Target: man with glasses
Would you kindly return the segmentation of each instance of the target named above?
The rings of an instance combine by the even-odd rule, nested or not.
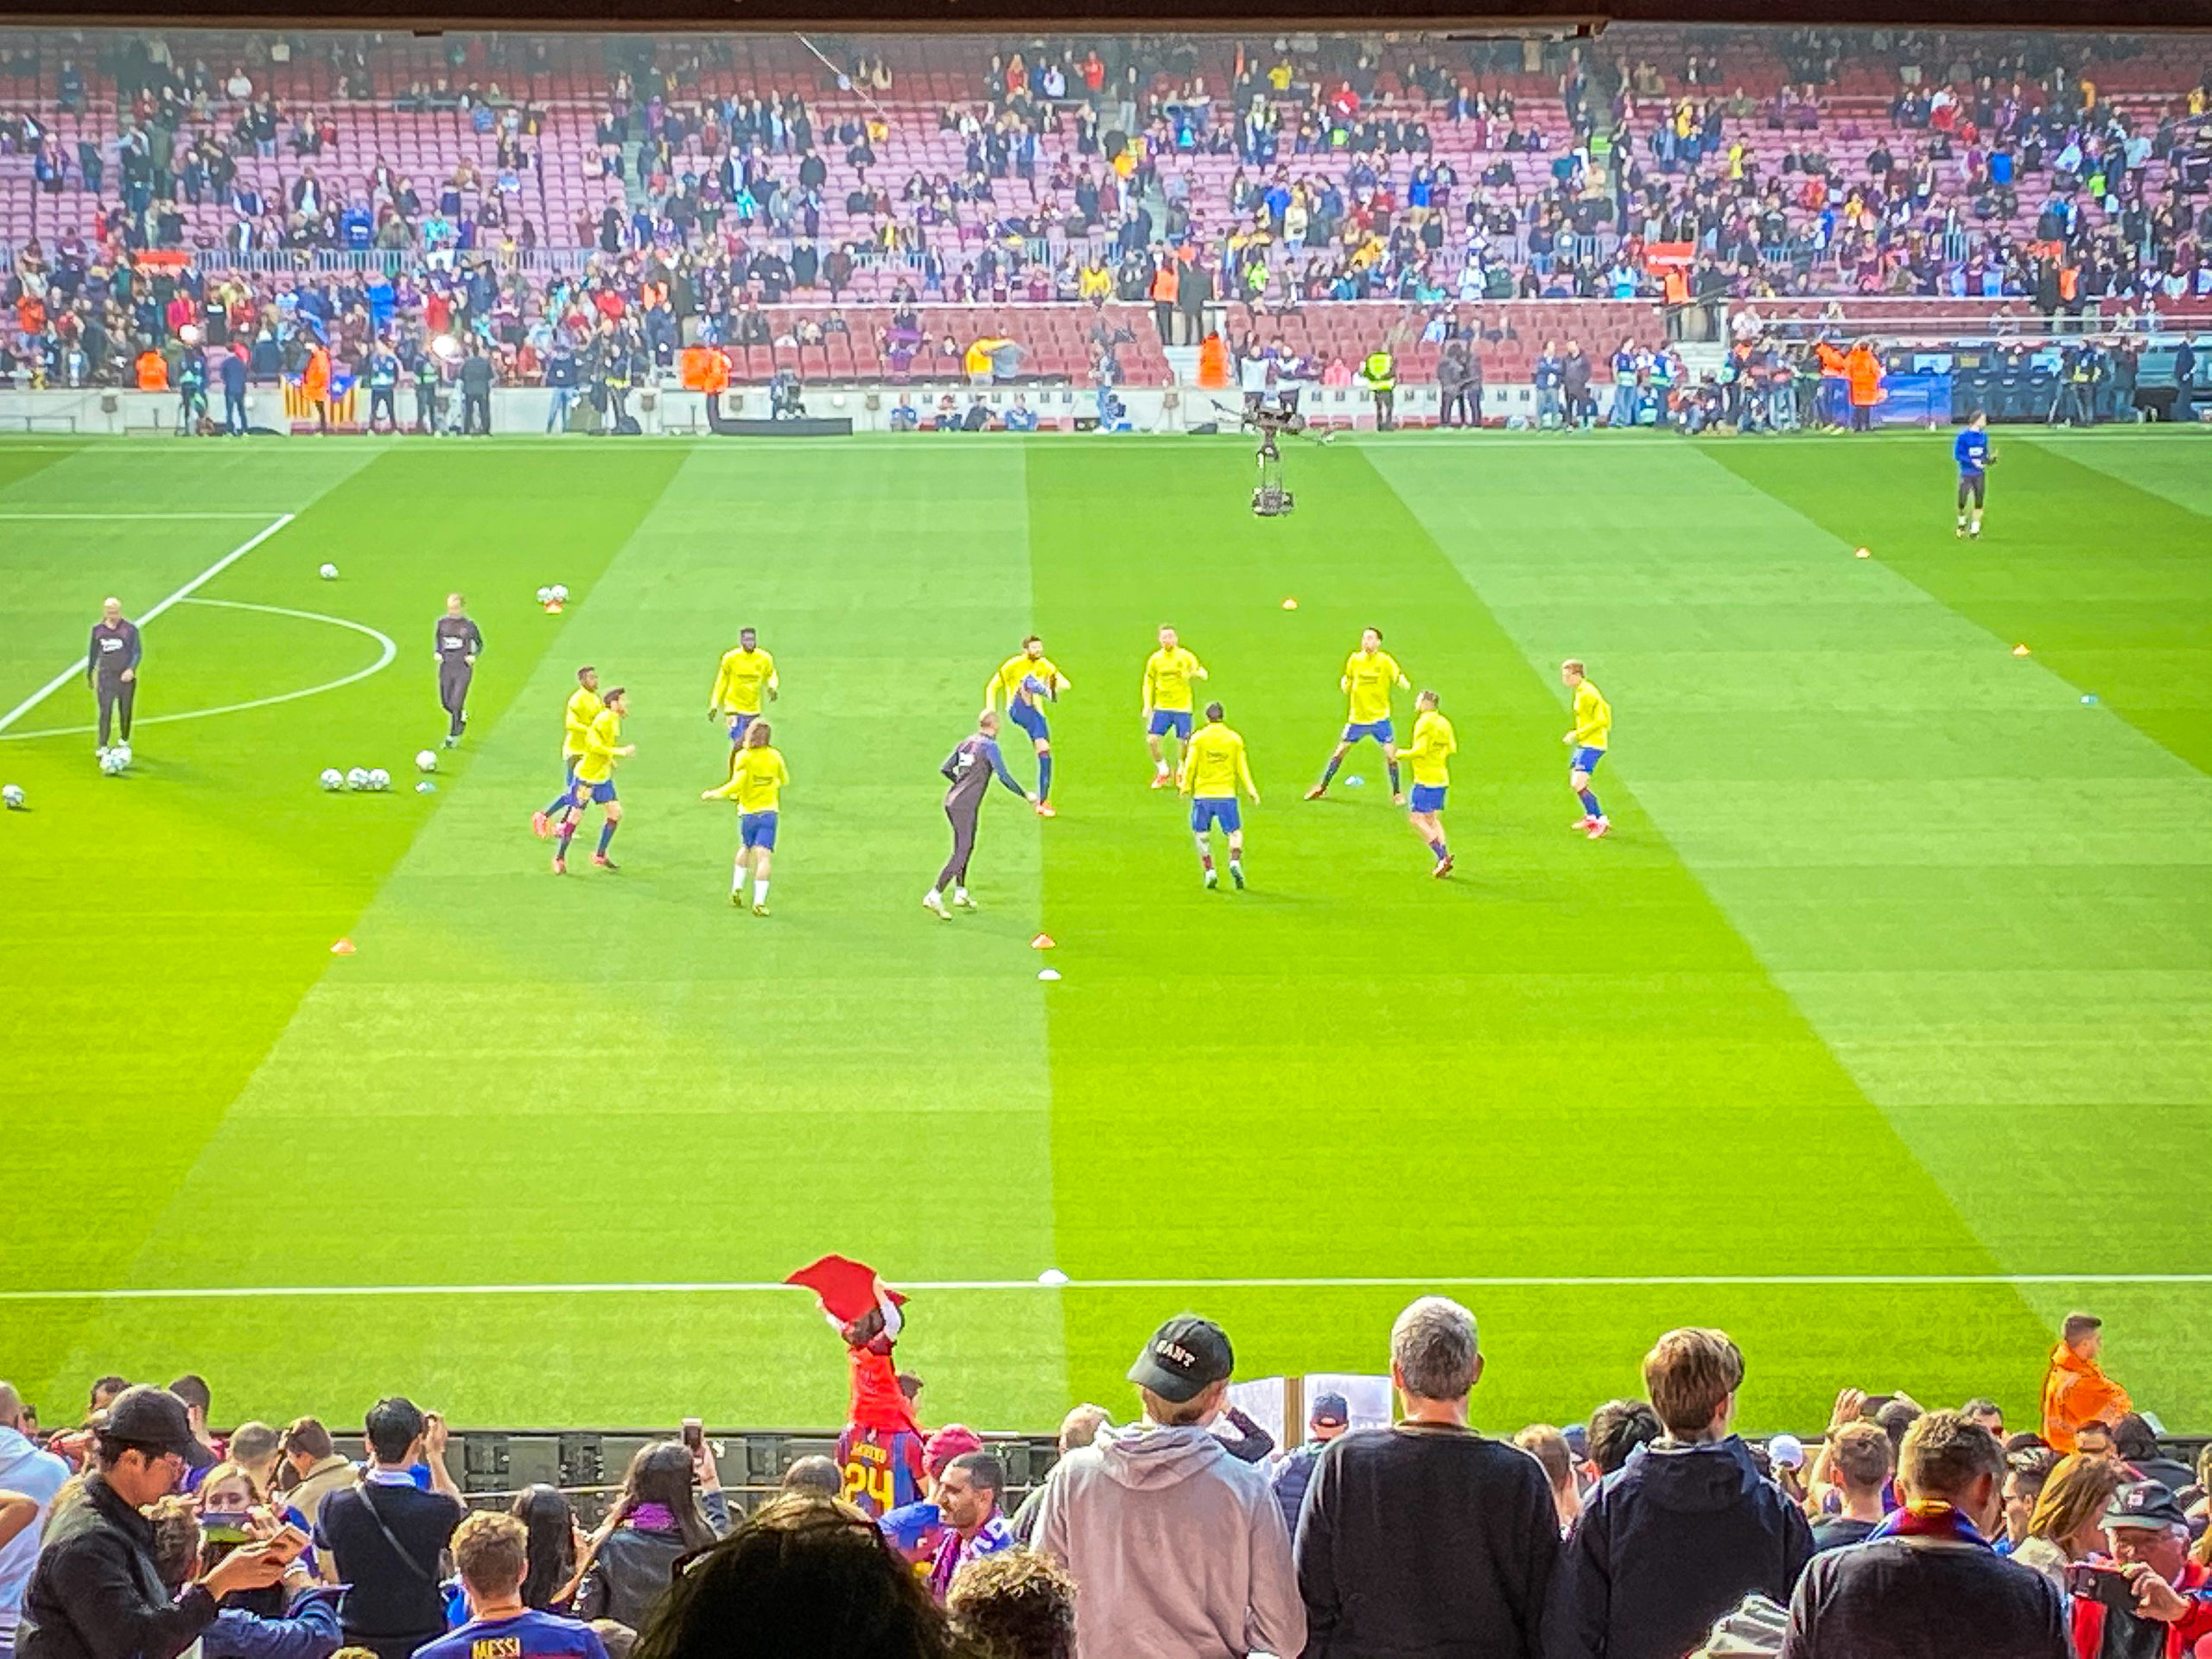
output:
[[[112,1403],[106,1423],[96,1430],[82,1499],[55,1516],[29,1584],[15,1646],[20,1659],[108,1659],[124,1654],[140,1659],[176,1659],[217,1619],[218,1604],[228,1594],[276,1585],[291,1556],[267,1544],[242,1546],[173,1597],[167,1592],[154,1555],[152,1526],[141,1511],[179,1487],[194,1435],[186,1405],[169,1391],[143,1385],[125,1389]]]

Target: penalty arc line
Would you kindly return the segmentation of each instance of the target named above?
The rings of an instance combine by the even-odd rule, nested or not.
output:
[[[1008,1292],[1055,1290],[1176,1292],[1262,1289],[1398,1289],[1431,1287],[1506,1289],[1797,1287],[2009,1287],[2038,1286],[2212,1286],[2212,1273],[1798,1274],[1714,1274],[1670,1276],[1413,1276],[1147,1279],[1103,1278],[1058,1284],[1036,1280],[901,1281],[898,1287],[910,1292]],[[800,1288],[783,1281],[672,1281],[452,1285],[157,1287],[130,1287],[99,1290],[0,1288],[0,1302],[387,1297],[786,1294]]]
[[[279,515],[257,533],[244,542],[141,615],[137,620],[142,629],[176,604],[192,596],[198,589],[295,521],[296,514],[288,512]],[[0,734],[3,732],[76,677],[85,672],[85,663],[80,659],[73,662],[38,690],[0,716]]]
[[[359,632],[377,642],[381,654],[374,663],[340,677],[306,688],[226,705],[141,717],[136,724],[146,726],[205,718],[274,706],[340,689],[375,675],[391,664],[398,653],[396,642],[387,634],[366,624],[328,614],[264,604],[193,597],[179,602],[250,611],[324,622]],[[0,732],[0,742],[25,741],[95,732],[96,725],[89,724],[28,731]]]

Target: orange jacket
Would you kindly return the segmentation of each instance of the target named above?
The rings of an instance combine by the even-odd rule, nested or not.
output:
[[[327,350],[319,346],[310,350],[302,370],[301,384],[303,391],[311,400],[321,401],[327,397],[331,377],[331,360]]]
[[[1212,390],[1226,390],[1230,385],[1230,354],[1225,342],[1218,334],[1211,334],[1202,342],[1199,349],[1198,367],[1198,385],[1203,388]]]
[[[1821,372],[1823,378],[1837,378],[1844,374],[1847,359],[1844,351],[1824,340],[1817,343],[1816,351]]]
[[[168,390],[168,374],[166,362],[158,353],[149,350],[140,354],[136,362],[137,384],[139,390],[148,391],[159,391]]]
[[[1871,350],[1863,346],[1855,346],[1845,361],[1845,372],[1849,383],[1849,399],[1854,406],[1871,407],[1879,402],[1883,372],[1879,358]]]
[[[2095,1360],[2079,1356],[2062,1342],[2053,1351],[2042,1389],[2043,1438],[2062,1455],[2075,1452],[2078,1431],[2093,1422],[2113,1423],[2133,1409],[2126,1390],[2105,1376]]]
[[[1154,275],[1149,286],[1150,297],[1156,303],[1172,303],[1177,299],[1178,278],[1174,264],[1171,261],[1162,264]]]
[[[708,348],[703,368],[702,391],[718,396],[728,392],[730,385],[730,362],[725,352],[720,347]]]

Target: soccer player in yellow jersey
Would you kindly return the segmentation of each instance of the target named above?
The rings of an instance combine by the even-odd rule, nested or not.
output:
[[[1209,678],[1208,672],[1192,652],[1179,645],[1176,629],[1163,626],[1159,632],[1160,648],[1147,658],[1141,680],[1142,715],[1146,726],[1147,747],[1156,768],[1152,788],[1168,787],[1173,781],[1174,769],[1163,753],[1163,740],[1172,733],[1179,745],[1187,744],[1192,734],[1192,681]]]
[[[1003,662],[985,684],[985,709],[995,710],[1002,696],[1008,717],[1032,739],[1038,764],[1038,781],[1035,793],[1037,814],[1049,818],[1057,815],[1049,800],[1052,768],[1048,725],[1042,705],[1071,689],[1071,683],[1045,654],[1040,637],[1033,634],[1023,639],[1020,652]]]
[[[779,683],[772,655],[758,648],[756,631],[749,627],[741,630],[739,647],[722,656],[710,697],[708,717],[711,720],[728,716],[731,746],[730,776],[734,777],[746,728],[762,713],[763,697],[772,702],[779,696]]]
[[[567,854],[581,817],[586,798],[603,809],[604,822],[593,863],[611,872],[618,868],[607,852],[623,814],[612,777],[616,759],[634,754],[636,746],[620,743],[621,723],[627,709],[626,690],[617,687],[607,693],[585,735],[584,747],[575,764],[575,784],[569,797],[573,809],[560,823],[552,871],[565,875]]]
[[[1373,737],[1383,749],[1394,804],[1404,804],[1389,705],[1394,689],[1410,689],[1410,683],[1393,657],[1382,650],[1382,633],[1371,626],[1363,632],[1360,648],[1348,658],[1339,687],[1349,697],[1349,718],[1319,782],[1306,792],[1308,801],[1323,798],[1352,744],[1363,738]]]
[[[721,787],[703,792],[702,800],[736,798],[740,812],[741,843],[734,868],[731,904],[742,906],[748,865],[753,878],[752,912],[757,916],[768,916],[767,899],[772,854],[776,844],[781,788],[789,785],[787,770],[780,753],[771,746],[772,728],[765,719],[749,723],[729,780]]]
[[[1191,823],[1202,867],[1204,887],[1213,891],[1218,885],[1211,839],[1211,829],[1217,823],[1227,835],[1230,873],[1236,889],[1246,887],[1242,867],[1243,838],[1238,791],[1240,785],[1255,806],[1261,798],[1251,775],[1243,737],[1224,723],[1223,706],[1217,701],[1205,709],[1206,723],[1185,746],[1177,780],[1180,791],[1192,797]]]
[[[1574,726],[1562,739],[1572,751],[1570,785],[1584,807],[1584,817],[1571,827],[1585,831],[1589,839],[1596,840],[1610,833],[1610,824],[1599,801],[1589,786],[1592,774],[1608,750],[1612,716],[1610,706],[1597,687],[1587,679],[1584,662],[1570,658],[1561,664],[1561,682],[1573,692]]]
[[[1449,721],[1439,712],[1439,695],[1433,690],[1423,690],[1416,698],[1417,716],[1410,745],[1402,752],[1412,774],[1409,821],[1432,850],[1435,861],[1433,874],[1440,880],[1449,875],[1454,867],[1441,821],[1449,785],[1449,759],[1456,751],[1456,738]]]
[[[578,689],[571,694],[565,707],[563,752],[565,786],[549,805],[532,815],[532,831],[543,841],[550,833],[552,817],[573,808],[576,760],[582,754],[588,729],[603,706],[597,690],[599,681],[595,668],[588,665],[577,670]]]

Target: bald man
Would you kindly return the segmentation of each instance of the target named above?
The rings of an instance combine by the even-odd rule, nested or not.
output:
[[[141,635],[137,626],[124,617],[120,599],[111,596],[103,601],[101,619],[91,630],[86,671],[86,682],[95,693],[98,707],[97,753],[104,759],[109,749],[111,724],[121,744],[127,746],[130,738],[138,669],[142,656]]]
[[[456,747],[466,725],[466,703],[474,665],[483,648],[480,631],[466,614],[464,595],[454,592],[448,595],[445,615],[439,620],[435,632],[435,655],[438,664],[440,700],[449,718],[449,730],[442,746],[448,750]]]

